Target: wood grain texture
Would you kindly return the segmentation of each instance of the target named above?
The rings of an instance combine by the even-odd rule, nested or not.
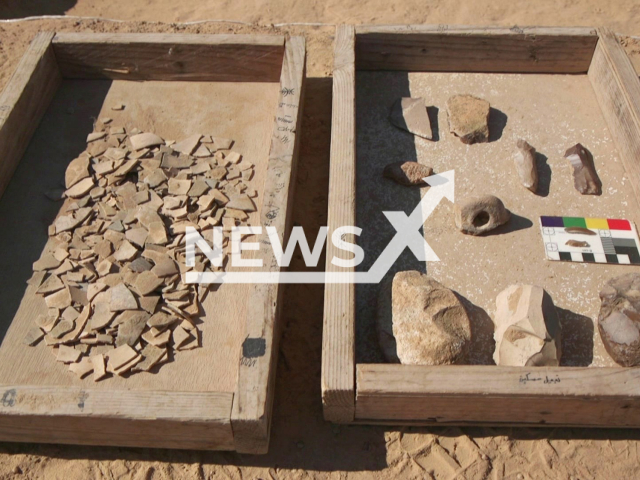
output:
[[[2,159],[0,163],[0,196],[3,194],[29,143],[30,138],[37,127],[61,81],[61,77],[52,49],[51,44],[54,34],[49,32],[40,32],[34,39],[22,58],[9,82],[0,95],[0,150],[2,154]]]
[[[435,367],[400,365],[362,364],[357,367],[357,398],[356,419],[361,420],[375,420],[430,424],[506,424],[573,425],[608,427],[640,427],[640,370],[631,368],[540,367],[531,369],[516,367],[478,366],[441,366]]]
[[[243,453],[266,453],[268,446],[278,353],[278,344],[280,333],[279,316],[284,285],[274,284],[251,284],[246,319],[246,338],[239,361],[238,381],[233,404],[232,421],[235,449]],[[277,229],[281,245],[286,237],[291,220],[291,203],[293,199],[302,114],[303,86],[305,71],[305,41],[303,37],[291,37],[286,42],[280,82],[280,95],[276,111],[262,204],[260,225],[264,228],[271,225]],[[263,264],[262,271],[281,271],[268,239],[265,234],[256,257],[262,259]]]
[[[222,35],[129,33],[125,34],[95,33],[57,33],[53,41],[55,54],[63,76],[67,78],[101,78],[135,80],[245,81],[260,82],[279,82],[284,46],[284,36]]]
[[[463,72],[543,73],[587,73],[598,37],[593,29],[581,28],[511,28],[432,26],[372,26],[356,27],[356,68],[363,70],[440,71]]]
[[[333,80],[332,129],[331,137],[328,226],[329,234],[326,258],[326,273],[349,271],[331,264],[333,256],[340,256],[340,252],[329,239],[332,231],[341,226],[356,225],[356,214],[355,102],[354,28],[350,26],[339,26],[336,32]],[[354,419],[355,385],[355,284],[329,283],[325,285],[321,382],[324,413],[324,419],[335,422],[350,422]]]
[[[115,391],[49,386],[0,385],[0,440],[5,441],[16,441],[94,445],[213,450],[233,450],[233,437],[230,421],[233,393],[145,391],[139,392],[125,390]]]
[[[46,241],[46,228],[60,207],[41,194],[59,186],[68,162],[78,154],[95,117],[110,116],[114,125],[156,132],[164,138],[182,139],[195,131],[235,139],[233,149],[255,164],[254,185],[261,199],[267,173],[275,110],[280,93],[279,82],[146,82],[83,80],[68,80],[63,83],[35,134],[6,194],[0,201],[0,264],[5,265],[5,275],[0,277],[1,318],[2,330],[12,321],[0,350],[0,385],[7,385],[1,396],[8,391],[25,392],[25,402],[6,415],[0,412],[0,440],[203,449],[234,449],[231,421],[231,410],[238,372],[238,358],[244,333],[249,290],[248,285],[223,285],[208,294],[203,306],[202,348],[178,353],[178,358],[163,365],[154,373],[140,373],[127,378],[113,377],[94,383],[91,377],[80,380],[54,357],[43,343],[28,348],[21,342],[37,314],[47,310],[43,300],[23,284]],[[94,401],[90,409],[86,400],[82,411],[75,409],[82,392],[88,392]],[[258,211],[250,214],[250,224],[259,224],[261,203],[257,201]],[[117,103],[127,104],[123,111],[110,110]],[[13,310],[6,308],[7,303],[17,303]],[[18,300],[6,302],[8,294]],[[4,398],[10,404],[13,393]]]
[[[600,37],[589,69],[588,76],[592,84],[603,114],[607,122],[611,134],[617,146],[626,171],[631,181],[636,197],[640,203],[640,82],[633,66],[613,32],[606,28],[602,28],[598,30]]]

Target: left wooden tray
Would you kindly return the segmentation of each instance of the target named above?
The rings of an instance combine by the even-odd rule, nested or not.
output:
[[[43,197],[46,189],[60,185],[67,164],[81,149],[94,117],[114,115],[109,106],[120,101],[128,105],[121,119],[142,129],[154,130],[166,138],[178,138],[194,132],[216,133],[235,139],[237,148],[256,165],[257,211],[250,217],[250,225],[275,225],[283,242],[289,230],[301,116],[305,61],[305,43],[302,37],[235,35],[126,34],[68,34],[38,33],[0,97],[0,195],[0,264],[4,270],[0,280],[0,333],[6,332],[0,351],[0,441],[13,441],[220,450],[264,454],[268,446],[279,333],[278,319],[282,289],[277,285],[224,285],[207,297],[204,307],[202,346],[156,372],[95,383],[90,379],[80,380],[58,365],[44,346],[28,348],[21,341],[42,305],[25,281],[46,242],[46,228],[60,208]],[[267,244],[257,252],[268,270],[279,269]],[[261,345],[259,349],[242,348],[248,343]]]

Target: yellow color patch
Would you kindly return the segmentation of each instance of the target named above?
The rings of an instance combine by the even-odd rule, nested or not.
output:
[[[587,228],[592,229],[609,229],[607,219],[599,218],[585,218],[586,222]]]

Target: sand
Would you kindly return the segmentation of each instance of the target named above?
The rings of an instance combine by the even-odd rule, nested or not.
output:
[[[296,479],[499,478],[632,478],[638,476],[640,431],[626,430],[471,428],[427,428],[352,426],[336,426],[323,421],[320,392],[320,370],[323,287],[319,285],[287,285],[283,317],[284,330],[280,350],[270,454],[261,457],[227,453],[0,443],[0,478],[94,479]],[[294,26],[274,27],[268,24],[281,22],[374,23],[450,23],[520,25],[608,25],[621,34],[640,35],[640,10],[632,0],[606,3],[590,0],[554,2],[547,0],[524,6],[505,0],[461,2],[451,0],[409,1],[331,1],[323,3],[293,2],[215,2],[163,0],[156,2],[69,0],[22,2],[11,0],[0,5],[0,17],[49,14],[102,16],[121,19],[121,23],[71,19],[0,23],[0,88],[4,87],[32,36],[39,30],[80,31],[138,31],[224,33],[272,33],[305,34],[308,48],[307,85],[294,216],[295,224],[303,226],[308,235],[315,235],[320,225],[326,225],[331,109],[332,27]],[[636,66],[640,66],[640,44],[634,39],[622,39]],[[204,19],[236,20],[250,24],[212,23],[182,26],[169,23]],[[292,271],[303,268],[298,254],[292,262]]]

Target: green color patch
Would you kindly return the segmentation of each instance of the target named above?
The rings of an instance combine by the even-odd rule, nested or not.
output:
[[[563,217],[563,223],[565,228],[570,227],[578,227],[587,228],[586,223],[586,221],[584,217]]]

